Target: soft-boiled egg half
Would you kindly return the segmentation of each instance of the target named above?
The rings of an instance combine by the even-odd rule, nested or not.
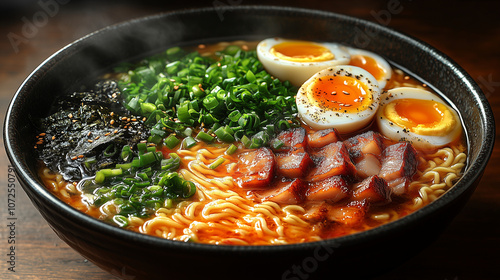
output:
[[[319,43],[307,41],[289,40],[278,38],[270,38],[262,41],[258,44],[256,49],[258,58],[262,63],[265,69],[273,76],[283,81],[287,80],[296,86],[300,86],[315,73],[328,67],[337,65],[346,64],[350,61],[350,57],[346,50],[346,48],[334,43]]]
[[[380,89],[384,89],[387,82],[391,79],[392,73],[392,69],[388,62],[383,58],[381,56],[369,51],[353,48],[349,48],[347,49],[350,56],[350,61],[348,64],[362,68],[366,70],[372,74],[378,82]]]
[[[392,89],[384,93],[381,97],[380,108],[377,114],[377,122],[381,133],[387,137],[397,141],[402,140],[411,142],[416,147],[424,149],[430,149],[442,147],[457,139],[461,134],[462,129],[460,120],[458,114],[441,99],[436,95],[424,89],[407,87],[401,87]]]
[[[379,106],[380,89],[376,80],[368,71],[358,67],[346,65],[340,65],[325,69],[316,73],[301,86],[296,97],[296,102],[299,115],[303,121],[314,129],[336,128],[341,133],[350,133],[363,128],[371,122]]]

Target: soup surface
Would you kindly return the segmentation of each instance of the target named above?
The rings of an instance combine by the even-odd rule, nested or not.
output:
[[[460,176],[466,162],[466,147],[458,114],[425,84],[392,67],[378,55],[335,44],[273,40],[259,42],[232,42],[186,48],[172,48],[163,53],[133,64],[124,64],[81,92],[74,92],[58,100],[50,115],[40,121],[35,147],[40,157],[39,175],[49,190],[62,200],[88,215],[126,229],[173,240],[218,244],[244,245],[287,244],[333,238],[374,228],[414,212],[435,200],[450,188]]]

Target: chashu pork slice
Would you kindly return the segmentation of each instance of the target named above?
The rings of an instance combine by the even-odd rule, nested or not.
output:
[[[306,148],[307,144],[306,130],[301,127],[297,127],[299,128],[294,128],[286,130],[281,132],[270,142],[273,152],[287,152],[299,148]]]
[[[294,205],[302,203],[305,199],[305,193],[307,186],[305,182],[300,179],[295,179],[291,181],[286,180],[282,180],[278,181],[274,187],[268,190],[256,192],[257,197],[261,198],[262,201],[272,201],[280,204],[289,205]]]
[[[346,225],[353,226],[361,224],[365,218],[367,211],[368,213],[369,203],[364,200],[362,201],[352,201],[345,205],[332,205],[328,203],[324,202],[320,204],[313,205],[304,215],[305,218],[313,222],[324,221],[331,221]]]
[[[314,166],[306,177],[307,181],[314,182],[321,181],[333,176],[343,175],[347,179],[355,173],[355,168],[349,156],[347,149],[341,141],[329,144],[317,151],[310,154],[314,162]]]
[[[353,194],[354,200],[365,200],[370,203],[385,204],[391,202],[391,190],[385,180],[375,175],[369,177],[365,179],[354,187]]]
[[[298,148],[287,152],[280,152],[275,154],[277,169],[278,174],[288,178],[300,178],[304,177],[307,173],[313,162],[308,153],[302,148]]]
[[[417,153],[413,146],[407,142],[401,142],[388,146],[384,151],[382,157],[382,166],[379,175],[382,178],[389,181],[402,177],[411,177],[416,171],[418,162],[416,157]]]
[[[331,129],[326,129],[313,132],[308,134],[307,137],[307,142],[309,147],[312,148],[321,148],[329,144],[334,143],[341,140],[338,131],[334,128],[329,128]]]
[[[371,131],[370,131],[354,136],[344,141],[344,143],[352,159],[355,163],[364,158],[364,155],[371,154],[377,157],[381,156],[384,149],[383,140],[382,136],[378,133]]]
[[[401,195],[406,192],[411,178],[416,172],[418,163],[417,156],[417,152],[411,144],[406,142],[402,142],[388,146],[384,151],[382,157],[382,165],[378,176],[386,180],[395,195]]]
[[[315,182],[311,182],[308,184],[308,188],[306,192],[306,199],[309,201],[326,201],[332,203],[339,201],[349,196],[350,191],[349,186],[345,180],[340,176],[333,176],[324,180]]]
[[[239,157],[239,162],[236,171],[236,181],[239,187],[249,190],[260,190],[269,188],[273,179],[275,170],[275,158],[273,152],[268,148],[263,147],[248,152],[242,153]]]

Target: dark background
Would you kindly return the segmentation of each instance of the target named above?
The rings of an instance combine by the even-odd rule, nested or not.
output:
[[[42,62],[57,50],[85,35],[106,26],[139,17],[173,10],[197,7],[214,7],[218,5],[251,5],[255,4],[289,6],[323,10],[354,16],[385,25],[425,41],[448,55],[462,66],[482,88],[496,115],[500,114],[500,22],[499,18],[500,1],[400,1],[388,0],[366,1],[357,0],[343,1],[258,1],[236,0],[194,1],[132,1],[28,0],[10,1],[0,0],[0,115],[2,124],[8,103],[23,80]],[[481,182],[470,201],[439,239],[403,265],[376,279],[425,279],[448,280],[481,279],[500,279],[500,178],[499,174],[500,155],[497,145]],[[16,272],[12,273],[7,270],[8,239],[6,194],[9,163],[4,151],[0,148],[0,279],[116,279],[83,258],[61,241],[41,217],[18,185],[16,203],[17,228],[16,233]],[[387,12],[395,2],[399,2],[401,12],[387,16]],[[42,3],[57,3],[57,9],[52,6],[46,12]]]

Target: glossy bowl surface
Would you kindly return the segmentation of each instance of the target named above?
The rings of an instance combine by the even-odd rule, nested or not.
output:
[[[239,6],[222,8],[209,8],[172,12],[129,21],[102,29],[70,44],[42,63],[24,82],[11,102],[4,123],[4,141],[7,153],[25,191],[59,237],[84,256],[102,268],[125,279],[193,279],[202,277],[206,279],[317,279],[350,277],[357,278],[376,275],[397,265],[418,252],[435,239],[467,201],[478,183],[492,151],[495,133],[494,118],[486,98],[470,76],[459,66],[444,54],[425,43],[380,25],[350,17],[327,12],[294,8],[261,6]],[[122,230],[86,216],[62,202],[45,189],[37,176],[33,146],[36,133],[30,120],[45,116],[56,97],[93,78],[121,62],[134,60],[170,47],[241,39],[254,40],[277,36],[316,41],[333,41],[379,53],[396,65],[408,70],[431,85],[459,111],[467,132],[468,152],[468,164],[463,176],[453,188],[436,201],[420,210],[397,221],[365,232],[320,242],[277,246],[224,246],[176,242]]]

